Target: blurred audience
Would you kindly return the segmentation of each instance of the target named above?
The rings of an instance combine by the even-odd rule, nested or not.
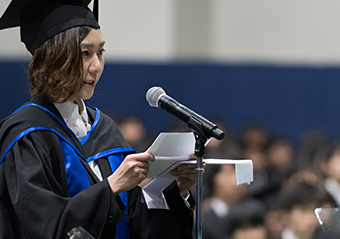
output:
[[[310,130],[303,136],[300,143],[296,144],[296,149],[289,139],[275,134],[259,124],[250,124],[244,129],[238,141],[233,137],[228,138],[228,144],[234,146],[236,154],[230,156],[225,152],[223,141],[214,142],[211,146],[207,146],[207,156],[215,154],[218,158],[235,158],[252,159],[254,167],[254,182],[242,189],[232,189],[233,185],[212,184],[213,174],[222,178],[221,173],[227,173],[235,177],[234,173],[221,170],[214,172],[207,165],[204,183],[205,201],[203,223],[203,238],[212,239],[226,239],[247,238],[249,232],[252,236],[249,238],[278,239],[320,239],[327,238],[325,234],[321,229],[314,212],[317,207],[340,207],[340,140],[330,140],[322,130]],[[214,208],[213,203],[217,199],[216,187],[223,187],[240,194],[239,198],[235,197],[233,201],[222,204],[228,209]],[[255,200],[254,202],[261,203],[264,209],[259,211],[262,216],[257,227],[250,223],[252,217],[251,210],[242,204],[249,200]],[[236,222],[243,217],[250,219],[238,227]],[[212,220],[212,214],[216,218],[218,222]],[[235,230],[229,229],[234,227],[239,229]],[[219,228],[226,228],[223,232]],[[225,176],[225,180],[231,180]],[[233,216],[234,212],[238,217]],[[218,214],[223,216],[218,218]]]
[[[254,123],[252,122],[247,124],[244,128],[240,138],[240,143],[243,149],[252,148],[264,148],[268,142],[268,136],[269,138],[268,132],[264,126],[258,123]]]
[[[327,192],[318,184],[313,184],[301,181],[294,184],[291,184],[282,190],[280,198],[280,206],[284,212],[284,216],[282,219],[285,224],[281,238],[284,239],[320,239],[325,237],[320,231],[320,226],[314,211],[316,208],[323,207],[330,207],[330,198]]]
[[[227,124],[221,119],[217,117],[211,117],[213,123],[214,122],[225,134],[225,138],[224,136],[223,140],[218,140],[214,138],[212,138],[206,146],[206,150],[205,152],[206,158],[214,158],[231,159],[238,158],[242,157],[241,152],[241,147],[239,143],[237,142],[236,138],[227,126]]]
[[[127,142],[131,145],[132,149],[133,147],[137,153],[146,151],[151,144],[153,139],[152,139],[146,134],[146,130],[144,126],[144,125],[139,117],[134,115],[128,115],[130,116],[125,116],[120,119],[117,120],[117,125],[122,133]]]
[[[236,185],[236,180],[235,165],[226,164],[224,165],[209,165],[206,169],[203,182],[206,182],[206,186],[203,191],[207,194],[205,194],[204,210],[202,218],[203,223],[202,226],[202,232],[203,238],[208,239],[224,239],[225,235],[225,231],[227,216],[229,212],[231,205],[237,202],[241,201],[245,194],[246,189],[247,185]]]
[[[215,118],[213,122],[226,133],[226,137],[220,141],[211,138],[206,147],[205,158],[236,159],[252,159],[254,168],[254,181],[249,186],[243,185],[236,185],[235,165],[208,165],[205,170],[203,185],[202,231],[204,239],[323,239],[328,239],[318,223],[314,210],[318,207],[340,207],[340,139],[331,139],[322,131],[316,129],[306,132],[298,143],[294,146],[290,140],[284,137],[278,136],[274,132],[270,132],[265,126],[256,123],[247,125],[239,136],[232,134],[223,119]],[[151,144],[156,137],[146,135],[146,131],[142,122],[138,117],[132,115],[123,118],[117,123],[126,139],[137,152],[145,151]],[[170,126],[168,132],[191,132],[183,122],[175,121],[177,123]]]
[[[323,155],[323,150],[326,143],[327,145],[327,136],[325,132],[321,130],[317,129],[313,129],[307,131],[303,134],[299,143],[296,150],[295,155],[294,162],[297,168],[302,168],[309,167],[313,166],[315,171],[319,171],[319,167],[318,163]]]
[[[335,140],[334,142],[327,144],[327,147],[325,147],[323,160],[321,160],[320,165],[322,172],[322,173],[325,178],[323,182],[324,186],[327,191],[331,196],[334,201],[333,202],[333,206],[340,207],[340,140]]]
[[[267,231],[264,219],[265,218],[266,208],[264,204],[258,200],[250,199],[231,205],[229,212],[226,218],[225,233],[224,239],[267,239]]]

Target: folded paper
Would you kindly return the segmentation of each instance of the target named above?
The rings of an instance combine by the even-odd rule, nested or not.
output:
[[[193,133],[161,133],[147,151],[151,153],[155,156],[155,161],[150,163],[150,167],[148,175],[148,178],[156,178],[142,189],[148,208],[169,209],[162,191],[176,178],[169,173],[182,163],[196,164],[197,160],[190,160],[190,155],[194,153],[195,141]],[[250,184],[253,180],[253,164],[251,160],[247,159],[238,160],[228,159],[204,159],[203,161],[207,166],[211,164],[235,164],[236,178],[236,184]]]

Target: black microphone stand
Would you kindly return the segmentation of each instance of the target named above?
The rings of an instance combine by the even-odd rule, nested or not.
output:
[[[198,239],[202,239],[202,215],[201,208],[202,210],[203,190],[203,173],[204,169],[203,164],[203,159],[205,155],[205,145],[207,141],[210,137],[207,137],[204,131],[202,123],[198,120],[195,117],[191,116],[188,121],[188,126],[194,134],[195,138],[195,155],[197,159],[197,167],[196,169],[198,173],[197,177],[196,188],[196,194],[197,199],[196,206],[196,238]]]

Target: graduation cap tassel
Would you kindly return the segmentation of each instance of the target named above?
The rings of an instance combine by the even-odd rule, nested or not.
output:
[[[99,0],[94,0],[93,7],[93,13],[98,23],[99,21]]]

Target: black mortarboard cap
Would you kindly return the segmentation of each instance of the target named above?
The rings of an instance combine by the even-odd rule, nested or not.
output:
[[[97,21],[98,17],[98,14],[94,15],[92,11],[87,7],[92,0],[12,0],[8,7],[0,19],[0,30],[8,28],[20,26],[21,41],[25,44],[27,49],[33,55],[36,49],[43,43],[55,35],[68,29],[78,26],[89,26],[98,29],[100,27]],[[95,0],[95,12],[98,8],[98,0]]]

